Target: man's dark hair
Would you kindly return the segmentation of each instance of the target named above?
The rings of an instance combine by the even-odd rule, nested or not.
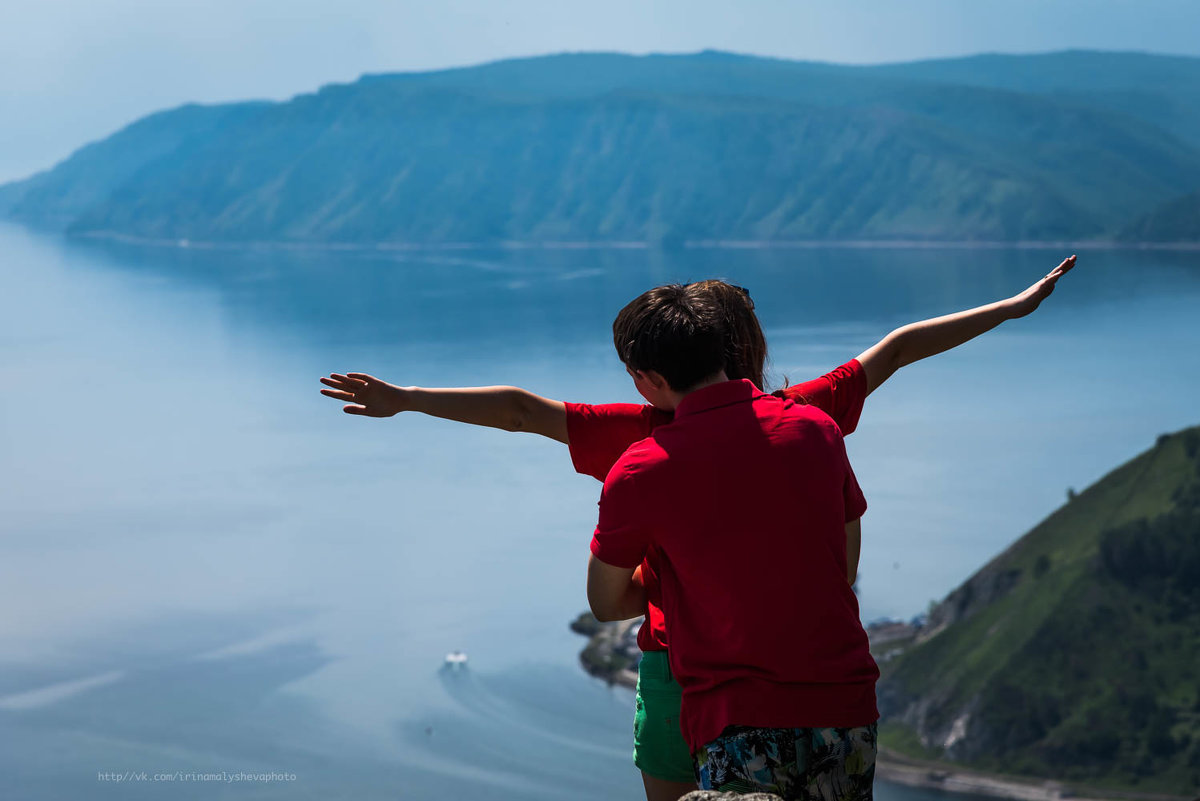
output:
[[[627,304],[613,322],[614,344],[621,360],[631,370],[653,370],[662,375],[672,390],[684,393],[726,367],[726,334],[725,311],[709,292],[695,284],[687,285],[672,284],[651,289]]]

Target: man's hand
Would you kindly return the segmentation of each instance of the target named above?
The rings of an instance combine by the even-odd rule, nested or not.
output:
[[[1076,262],[1076,256],[1072,255],[1066,259],[1051,272],[1023,292],[1006,301],[1010,318],[1013,319],[1025,316],[1036,310],[1042,301],[1052,293],[1059,278],[1074,267]]]
[[[345,413],[374,417],[389,417],[408,409],[406,390],[366,374],[358,373],[339,374],[333,373],[328,378],[322,377],[319,381],[332,389],[321,389],[322,395],[347,402],[343,409]]]

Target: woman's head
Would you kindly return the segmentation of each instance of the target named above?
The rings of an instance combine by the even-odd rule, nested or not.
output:
[[[722,311],[726,338],[726,375],[732,379],[750,379],[760,390],[764,389],[764,375],[767,356],[767,344],[754,309],[754,304],[747,290],[720,280],[710,279],[688,285],[709,295]]]

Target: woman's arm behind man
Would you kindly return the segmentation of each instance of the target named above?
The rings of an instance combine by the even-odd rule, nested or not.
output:
[[[954,348],[994,328],[1004,321],[1025,316],[1035,311],[1042,301],[1052,293],[1059,278],[1075,266],[1077,256],[1071,255],[1044,277],[1019,294],[993,303],[943,316],[909,324],[893,331],[857,358],[867,375],[867,395],[875,390],[900,368],[912,363]]]
[[[545,398],[523,389],[509,386],[428,389],[417,387],[400,387],[363,373],[334,374],[319,380],[329,388],[320,391],[328,397],[348,402],[343,409],[345,413],[374,417],[389,417],[402,412],[418,412],[448,420],[510,431],[538,434],[565,444],[568,440],[565,406],[563,402]]]

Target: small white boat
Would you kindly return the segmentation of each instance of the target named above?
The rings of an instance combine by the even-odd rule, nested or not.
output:
[[[445,665],[452,668],[465,667],[467,662],[467,655],[461,651],[454,651],[447,654],[445,658]]]

